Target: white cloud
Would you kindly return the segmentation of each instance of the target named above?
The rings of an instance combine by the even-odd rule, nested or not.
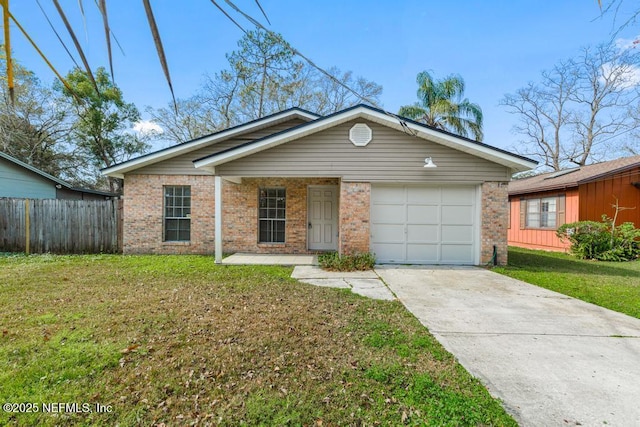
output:
[[[602,76],[607,76],[607,78],[611,80],[615,79],[617,87],[621,89],[629,89],[640,85],[640,66],[632,65],[625,66],[624,72],[621,72],[620,69],[614,70],[611,64],[607,63],[602,66]],[[601,77],[601,82],[604,82],[604,77]],[[620,73],[620,75],[616,76],[614,75]]]
[[[143,134],[161,134],[165,131],[158,125],[152,121],[148,120],[142,120],[134,124],[133,129],[135,132]]]
[[[615,40],[615,45],[618,49],[622,51],[630,49],[640,49],[640,36],[632,38],[631,39],[619,38]]]

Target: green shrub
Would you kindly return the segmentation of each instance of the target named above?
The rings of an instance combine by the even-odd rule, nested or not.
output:
[[[321,267],[326,270],[333,271],[361,271],[373,269],[376,260],[374,254],[370,253],[358,253],[351,255],[340,255],[336,252],[330,252],[319,255],[318,260]]]
[[[558,238],[571,243],[571,253],[582,259],[592,259],[606,261],[627,261],[637,259],[640,255],[640,229],[636,229],[632,223],[628,222],[615,227],[611,218],[604,216],[602,222],[588,221],[581,221],[562,225],[557,231]]]

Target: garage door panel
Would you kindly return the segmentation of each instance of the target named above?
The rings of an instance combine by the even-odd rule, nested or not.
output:
[[[411,205],[407,205],[407,223],[437,224],[440,223],[440,210],[438,206]]]
[[[427,185],[422,186],[410,185],[373,185],[371,196],[371,249],[376,255],[379,262],[396,263],[451,264],[473,264],[476,259],[477,241],[476,230],[477,214],[476,205],[476,188],[471,186],[466,187]]]
[[[441,197],[441,189],[438,187],[407,187],[407,196],[406,201],[411,204],[421,204],[428,203],[439,204]]]
[[[377,186],[371,197],[373,203],[379,202],[383,202],[386,204],[400,203],[404,203],[406,199],[405,193],[396,191],[398,187],[394,186]]]
[[[456,205],[466,205],[470,204],[470,201],[473,201],[475,197],[475,189],[472,187],[448,187],[443,189],[442,194],[442,204],[449,205],[455,204]]]
[[[414,243],[418,242],[423,243],[438,243],[440,240],[439,232],[440,228],[438,225],[431,225],[409,224],[407,227],[407,243]]]
[[[470,260],[473,260],[473,245],[442,244],[441,247],[441,256],[442,262],[449,263],[469,263]]]
[[[407,257],[406,261],[414,263],[437,263],[439,259],[438,254],[438,244],[407,244]]]
[[[384,224],[404,222],[406,216],[405,211],[405,207],[401,205],[377,204],[371,213],[371,221],[374,222]]]
[[[377,259],[386,262],[405,262],[404,247],[404,243],[399,243],[395,244],[389,243],[384,243],[378,244],[374,243],[372,246],[372,251],[375,255]]]
[[[448,226],[442,225],[442,237],[441,239],[442,243],[464,243],[469,244],[473,243],[473,226],[468,226],[460,225]]]
[[[405,240],[405,236],[404,231],[405,227],[404,224],[381,224],[376,227],[375,231],[372,236],[372,241],[376,243],[380,242],[391,243],[403,243]]]
[[[473,206],[442,206],[442,224],[452,225],[455,224],[473,224]]]

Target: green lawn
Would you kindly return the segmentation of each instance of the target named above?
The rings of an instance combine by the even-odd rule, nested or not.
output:
[[[493,268],[497,272],[518,279],[632,316],[640,318],[640,261],[624,262],[609,262],[580,260],[570,255],[561,253],[529,250],[515,247],[509,247],[509,265],[505,267]]]
[[[290,279],[291,268],[216,266],[210,257],[186,256],[44,256],[0,257],[0,402],[23,404],[22,409],[38,409],[38,414],[0,412],[0,425],[271,425],[517,425],[479,382],[468,374],[398,302],[375,301],[341,290],[313,287]],[[61,409],[57,403],[78,405]]]

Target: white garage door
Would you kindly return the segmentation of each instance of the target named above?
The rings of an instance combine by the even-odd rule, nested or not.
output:
[[[373,185],[371,195],[371,251],[375,253],[378,261],[382,263],[445,264],[474,264],[476,260],[477,245],[476,230],[477,217],[476,206],[476,186],[422,186],[400,185]]]

